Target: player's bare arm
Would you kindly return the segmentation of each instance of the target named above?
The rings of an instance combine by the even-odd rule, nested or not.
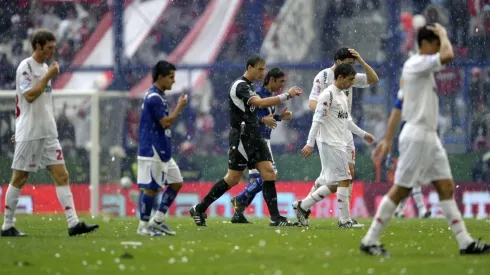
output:
[[[308,103],[309,107],[313,113],[316,109],[317,103],[317,100],[310,99]]]
[[[353,49],[349,49],[349,50],[356,59],[358,63],[362,66],[366,73],[368,84],[376,84],[379,80],[379,78],[375,71],[373,70],[371,66],[364,61],[358,52]]]
[[[291,111],[290,110],[289,112],[287,107],[284,109],[283,110],[280,115],[281,120],[291,120],[293,116]]]
[[[352,119],[350,115],[349,117],[348,126],[348,130],[354,134],[360,137],[364,140],[370,144],[373,144],[375,141],[375,139],[373,135],[365,131],[356,125]]]
[[[439,37],[440,43],[440,51],[439,49],[441,65],[442,64],[446,64],[452,61],[454,57],[454,54],[452,46],[448,38],[446,29],[441,25],[437,23],[436,22],[435,26],[429,26],[426,28],[432,31]]]
[[[274,118],[274,114],[270,114],[270,115],[262,117],[260,121],[260,122],[273,129],[275,129],[277,127],[277,123],[275,119]]]
[[[165,128],[167,128],[171,127],[177,118],[180,113],[186,105],[187,103],[187,94],[183,94],[179,97],[178,102],[176,107],[173,111],[168,117],[164,117],[159,121],[161,126]]]
[[[59,66],[58,64],[55,60],[49,67],[48,71],[35,86],[23,94],[25,99],[30,103],[34,102],[44,91],[45,89],[48,85],[49,81],[59,73]]]
[[[278,105],[283,102],[292,98],[299,96],[303,93],[301,89],[297,87],[291,87],[288,92],[280,95],[266,98],[260,98],[259,96],[255,96],[251,98],[250,97],[249,104],[254,105],[260,108],[265,108]]]
[[[399,124],[401,120],[401,110],[397,108],[393,108],[390,115],[388,122],[387,130],[385,136],[376,147],[372,155],[373,160],[380,160],[384,158],[387,154],[392,146],[393,140],[394,135]]]

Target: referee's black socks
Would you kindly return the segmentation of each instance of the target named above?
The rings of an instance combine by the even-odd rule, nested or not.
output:
[[[262,189],[263,193],[264,200],[265,200],[269,210],[270,215],[273,220],[279,216],[279,212],[277,202],[277,193],[275,185],[275,181],[265,181],[264,180]]]
[[[204,213],[207,209],[212,203],[223,195],[226,191],[230,189],[229,185],[226,183],[224,179],[221,179],[214,185],[213,186],[203,200],[197,205],[196,206],[196,211],[202,213]]]

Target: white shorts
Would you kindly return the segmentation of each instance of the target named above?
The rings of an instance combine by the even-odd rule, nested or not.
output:
[[[14,157],[11,169],[29,172],[36,172],[40,169],[45,168],[52,165],[63,164],[65,163],[63,156],[62,149],[60,144],[58,138],[46,138],[42,139],[27,141],[20,141],[16,143],[14,151]]]
[[[333,147],[321,142],[317,141],[321,162],[322,168],[320,176],[317,180],[318,183],[322,185],[337,185],[338,182],[345,180],[351,180],[352,178],[349,169],[349,157],[346,151],[338,148]]]
[[[265,139],[272,157],[272,162],[275,174],[277,175],[277,170],[273,156],[270,143],[271,144],[269,139]],[[249,171],[249,177],[258,177],[260,174],[258,170],[256,169],[252,169],[250,170]]]
[[[353,136],[351,132],[349,131],[347,131],[346,136],[347,145],[346,150],[349,157],[349,164],[355,164],[355,148]]]
[[[140,188],[154,189],[158,189],[162,188],[167,184],[181,183],[183,180],[180,170],[176,162],[172,158],[167,162],[163,162],[155,160],[147,159],[138,159],[138,166],[137,183]]]
[[[427,184],[437,180],[452,179],[452,175],[447,155],[437,134],[437,132],[429,130],[421,126],[406,124],[400,134],[399,143],[399,150],[400,154],[395,173],[395,184],[403,187],[410,188]]]

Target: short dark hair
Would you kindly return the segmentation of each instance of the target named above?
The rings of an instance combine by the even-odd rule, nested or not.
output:
[[[33,35],[31,40],[31,44],[33,48],[33,50],[36,50],[36,44],[40,44],[41,48],[44,47],[44,46],[47,42],[56,41],[56,38],[54,34],[50,31],[46,29],[38,29]]]
[[[355,57],[349,50],[349,48],[345,47],[343,47],[338,50],[337,51],[334,56],[334,61],[340,60],[341,61],[342,61],[348,58],[352,58],[355,59]]]
[[[434,24],[428,24],[419,29],[417,36],[417,42],[419,47],[423,46],[422,45],[422,41],[425,40],[426,40],[429,42],[436,41],[434,40],[439,40],[439,37],[431,30],[426,27],[430,26],[434,26]]]
[[[275,67],[277,68],[271,68],[273,69],[269,70],[264,79],[264,83],[263,86],[265,86],[270,82],[270,78],[272,78],[277,79],[285,76],[285,73],[279,68]]]
[[[340,64],[337,66],[336,67],[334,71],[334,76],[335,80],[337,80],[339,76],[343,76],[345,78],[352,75],[356,76],[356,71],[352,65],[343,63],[344,64]]]
[[[246,68],[247,70],[249,66],[255,67],[257,64],[264,63],[265,65],[265,59],[258,54],[252,54],[248,59],[246,63]]]
[[[158,76],[160,75],[163,77],[165,77],[170,74],[171,71],[175,71],[176,69],[175,65],[167,61],[161,60],[152,68],[152,76],[153,82],[156,82],[158,80]]]

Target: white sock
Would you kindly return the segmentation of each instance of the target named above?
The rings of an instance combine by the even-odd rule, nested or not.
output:
[[[352,181],[349,185],[348,190],[348,197],[349,203],[352,197],[353,183]]]
[[[162,222],[164,221],[166,216],[165,213],[162,212],[158,210],[155,214],[154,217],[157,222]]]
[[[314,183],[314,184],[311,189],[308,195],[310,195],[314,192],[321,186],[319,182],[319,178],[317,178]]]
[[[332,193],[327,186],[323,185],[319,187],[313,192],[314,193],[309,194],[306,198],[302,200],[301,204],[301,208],[304,210],[308,210],[316,203],[320,201],[324,198],[329,196]]]
[[[396,206],[394,202],[386,195],[385,195],[381,201],[374,219],[367,233],[361,242],[366,245],[372,245],[377,244],[382,233],[391,219],[394,213]]]
[[[2,230],[6,230],[14,226],[14,217],[17,206],[21,192],[21,189],[17,188],[10,184],[7,189],[5,196],[5,206],[4,221],[2,226]]]
[[[412,196],[415,202],[418,209],[419,218],[420,217],[422,217],[427,211],[424,201],[423,195],[421,191],[421,188],[413,188],[412,192]]]
[[[341,223],[345,223],[350,221],[350,216],[349,201],[348,197],[349,193],[348,187],[339,187],[338,186],[336,196],[337,194],[337,201],[339,212],[339,220]]]
[[[439,205],[458,243],[461,250],[465,248],[474,241],[468,233],[463,220],[460,212],[454,199],[449,200],[444,200],[439,202]]]
[[[67,219],[68,227],[71,228],[77,225],[79,222],[78,216],[77,216],[74,204],[72,193],[68,184],[64,186],[56,186],[56,190],[58,199],[64,211],[66,219]]]

